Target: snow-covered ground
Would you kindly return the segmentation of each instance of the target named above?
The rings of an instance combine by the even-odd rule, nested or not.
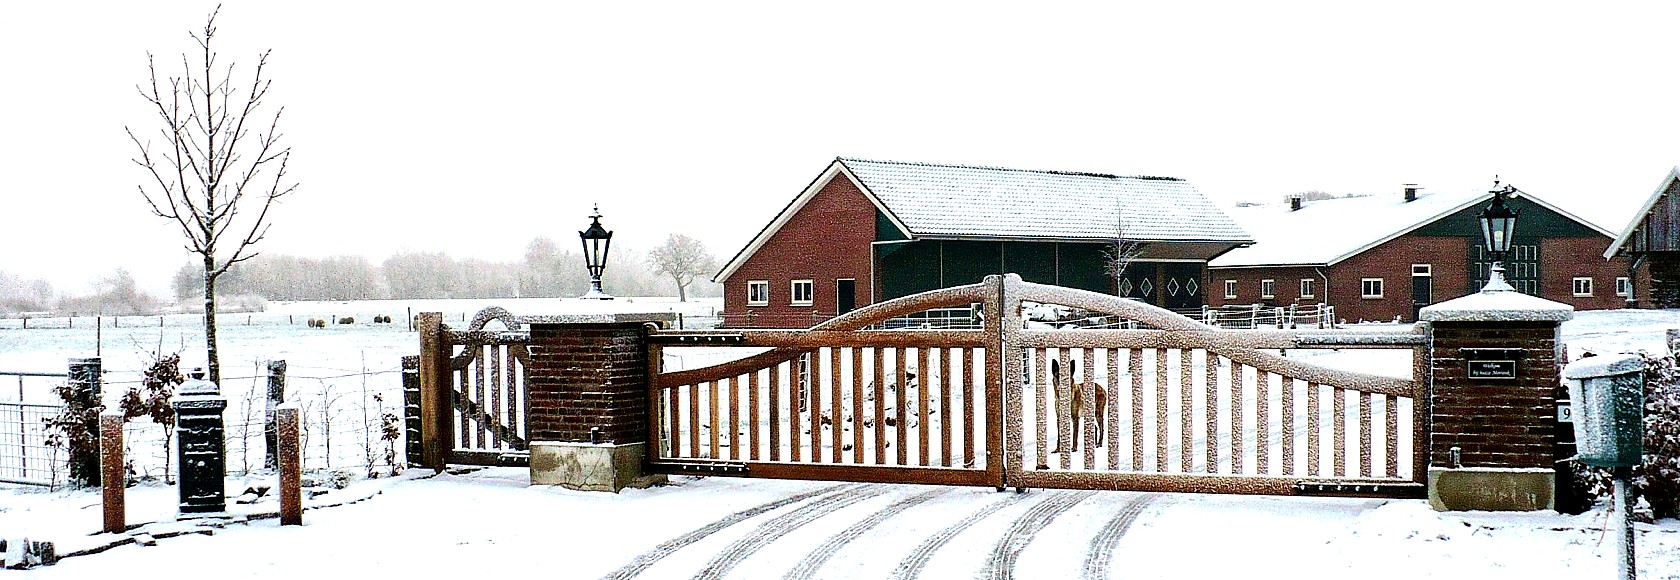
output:
[[[1031,490],[1024,494],[979,488],[679,477],[666,486],[606,495],[530,485],[524,469],[495,468],[465,473],[436,475],[416,469],[395,478],[363,480],[313,499],[320,508],[307,511],[303,527],[281,528],[273,518],[229,525],[209,534],[160,539],[156,546],[125,545],[23,573],[27,577],[66,578],[206,575],[244,577],[329,577],[537,574],[561,578],[639,577],[652,578],[882,578],[914,573],[923,577],[1114,578],[1580,578],[1609,577],[1616,572],[1604,505],[1581,515],[1433,511],[1422,501]],[[101,543],[98,493],[0,486],[0,537],[53,541],[64,552]],[[1680,328],[1680,311],[1582,312],[1563,329],[1572,359],[1584,351],[1663,350],[1665,328]],[[1680,521],[1637,524],[1639,578],[1680,579]],[[130,523],[172,520],[175,488],[146,484],[129,490]],[[273,510],[271,499],[235,511]],[[246,480],[233,479],[228,491],[238,495]]]

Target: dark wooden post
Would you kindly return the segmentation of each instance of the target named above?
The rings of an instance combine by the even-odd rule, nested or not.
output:
[[[126,512],[125,503],[126,469],[123,448],[123,416],[119,410],[109,410],[99,416],[99,431],[103,504],[103,531],[110,533],[123,533],[126,529]]]
[[[1556,428],[1561,365],[1560,324],[1573,316],[1573,307],[1516,292],[1502,283],[1491,289],[1421,309],[1419,317],[1430,325],[1432,359],[1430,366],[1428,495],[1432,506],[1441,510],[1527,510],[1556,509]]]
[[[285,377],[287,365],[285,360],[277,360],[267,362],[267,395],[265,403],[265,467],[269,469],[276,469],[276,453],[277,447],[275,417],[275,410],[284,400]]]
[[[450,402],[447,366],[449,355],[443,339],[442,314],[437,312],[424,312],[419,315],[417,324],[420,341],[420,357],[419,366],[420,394],[419,409],[423,452],[422,465],[438,471],[445,469],[448,461],[451,436]]]
[[[96,414],[88,414],[83,427],[88,439],[86,449],[79,449],[73,440],[70,449],[69,477],[73,484],[79,487],[89,487],[100,485],[99,432],[99,420]],[[101,404],[102,370],[101,357],[68,359],[68,379],[72,392],[74,406],[84,409],[95,409]]]

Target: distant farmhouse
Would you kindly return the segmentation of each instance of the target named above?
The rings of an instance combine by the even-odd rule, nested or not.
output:
[[[1415,321],[1419,308],[1477,291],[1486,283],[1492,259],[1484,253],[1477,215],[1490,201],[1488,193],[1426,194],[1408,186],[1403,194],[1355,197],[1236,208],[1232,214],[1257,243],[1224,254],[1209,263],[1209,306],[1264,304],[1270,306],[1330,304],[1337,318],[1349,321]],[[1628,257],[1601,259],[1614,234],[1530,194],[1520,193],[1510,204],[1520,214],[1511,254],[1505,261],[1506,277],[1517,290],[1586,310],[1625,307],[1633,288]]]
[[[714,276],[725,288],[725,327],[803,328],[865,305],[923,291],[978,282],[988,274],[1016,272],[1026,280],[1122,295],[1167,308],[1192,309],[1205,305],[1207,261],[1254,240],[1223,211],[1182,179],[837,158]],[[1104,268],[1117,238],[1136,243],[1136,254],[1118,281]]]
[[[1637,295],[1633,297],[1640,308],[1680,308],[1680,197],[1680,166],[1672,169],[1603,255],[1607,259],[1631,260],[1633,274],[1623,274],[1633,276]]]

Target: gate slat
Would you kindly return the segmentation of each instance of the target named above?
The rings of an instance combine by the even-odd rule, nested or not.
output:
[[[829,388],[831,395],[830,407],[831,441],[831,463],[842,463],[844,429],[842,399],[841,394],[845,384],[842,377],[841,348],[832,346],[829,350],[829,363],[830,379]]]
[[[1055,404],[1054,415],[1056,426],[1056,447],[1060,468],[1064,470],[1071,469],[1073,438],[1078,435],[1072,432],[1074,411],[1072,404],[1074,378],[1070,364],[1070,349],[1060,348],[1056,359],[1060,369],[1057,375],[1052,378],[1052,396]]]
[[[952,392],[957,386],[958,374],[953,372],[952,362],[962,360],[961,349],[939,349],[940,363],[939,401],[938,414],[940,421],[940,438],[941,444],[940,465],[946,467],[952,466],[953,421],[955,414],[951,409]]]
[[[1047,426],[1047,360],[1048,356],[1046,350],[1037,348],[1029,349],[1032,354],[1034,363],[1035,407],[1035,465],[1048,466],[1048,457],[1047,440],[1049,436]]]
[[[1229,406],[1231,431],[1230,436],[1231,474],[1242,474],[1244,470],[1243,437],[1243,423],[1242,419],[1244,409],[1242,364],[1232,361],[1230,377],[1230,401]],[[1261,376],[1261,371],[1257,368],[1255,372],[1256,377]]]
[[[485,387],[485,358],[484,351],[489,347],[485,346],[474,346],[475,354],[475,359],[473,363],[474,381],[474,396],[472,401],[475,405],[466,407],[470,409],[477,406],[479,412],[474,414],[475,436],[477,448],[482,449],[486,447],[487,432],[488,430],[484,420],[487,411],[483,408],[486,398]]]
[[[472,392],[471,387],[470,370],[464,367],[451,373],[454,384],[459,386],[455,394],[458,400],[454,401],[456,408],[454,416],[460,422],[456,431],[459,435],[461,448],[471,448],[472,434],[472,428],[471,419],[468,412]],[[465,347],[470,353],[470,345]]]
[[[758,460],[760,456],[760,446],[761,442],[759,416],[759,383],[758,378],[761,371],[755,370],[747,374],[748,422],[748,444],[749,448],[748,455],[750,460]]]
[[[1334,405],[1332,414],[1333,420],[1333,436],[1335,444],[1333,448],[1334,467],[1333,476],[1344,476],[1348,474],[1346,468],[1346,448],[1347,444],[1346,435],[1346,390],[1336,386],[1332,391]]]
[[[1399,423],[1397,398],[1391,395],[1384,395],[1385,403],[1386,435],[1385,439],[1386,445],[1386,470],[1385,475],[1389,477],[1398,477],[1398,454]]]
[[[1308,387],[1307,415],[1308,419],[1308,471],[1307,476],[1320,476],[1319,463],[1321,448],[1319,441],[1319,432],[1322,421],[1319,411],[1319,398],[1320,384],[1309,382]]]
[[[1108,375],[1107,391],[1109,396],[1109,403],[1107,411],[1106,440],[1108,450],[1108,458],[1107,469],[1112,470],[1119,470],[1120,466],[1119,421],[1119,405],[1120,401],[1119,382],[1119,362],[1120,350],[1110,348],[1103,351],[1107,361]]]
[[[502,397],[503,388],[502,363],[502,351],[504,347],[497,345],[488,346],[491,357],[491,373],[490,380],[491,404],[485,415],[491,418],[493,427],[495,423],[502,423],[504,415]],[[490,446],[501,448],[503,444],[500,429],[491,429],[490,434]]]
[[[1193,367],[1194,351],[1190,349],[1180,349],[1180,390],[1181,472],[1188,473],[1193,470],[1194,424],[1194,380]]]
[[[1143,408],[1144,390],[1144,385],[1142,359],[1142,350],[1138,348],[1133,348],[1128,350],[1129,354],[1128,366],[1132,379],[1132,398],[1131,402],[1132,420],[1132,436],[1133,440],[1132,451],[1132,461],[1134,471],[1143,471],[1144,443],[1145,433]]]
[[[1255,414],[1256,430],[1256,467],[1258,475],[1269,475],[1269,452],[1270,448],[1269,427],[1269,418],[1270,386],[1273,378],[1279,376],[1274,373],[1268,372],[1262,373],[1257,370],[1256,375],[1256,410]]]
[[[768,421],[768,456],[770,461],[779,461],[781,457],[781,443],[780,432],[781,428],[780,413],[780,392],[783,379],[782,367],[790,363],[783,362],[769,368],[767,399]]]
[[[962,380],[961,394],[965,411],[962,415],[963,419],[964,441],[963,466],[972,468],[979,465],[976,456],[977,449],[975,436],[976,430],[975,422],[979,412],[979,400],[985,397],[978,396],[973,374],[973,366],[978,359],[979,348],[964,349],[961,374]],[[1001,429],[1001,426],[996,426],[989,429]],[[978,392],[983,394],[983,385]]]
[[[805,399],[805,382],[809,372],[808,353],[789,362],[788,369],[789,396],[787,401],[789,421],[789,430],[788,434],[789,448],[788,461],[802,461],[801,447],[802,443],[801,414]]]
[[[1096,447],[1098,424],[1095,405],[1100,401],[1106,408],[1106,395],[1099,397],[1098,388],[1094,378],[1095,364],[1095,349],[1085,348],[1083,352],[1083,373],[1078,383],[1084,403],[1080,411],[1081,420],[1076,423],[1084,426],[1076,436],[1082,438],[1084,451],[1083,460],[1085,469],[1094,469],[1096,462]]]
[[[1205,427],[1205,444],[1206,464],[1203,470],[1207,473],[1215,473],[1218,468],[1218,446],[1219,429],[1217,392],[1218,374],[1220,358],[1212,351],[1203,351],[1207,353],[1205,363],[1205,380],[1204,415],[1202,423]]]
[[[1281,401],[1281,431],[1282,475],[1286,476],[1295,475],[1295,429],[1294,394],[1296,386],[1296,381],[1288,377],[1284,377],[1281,382],[1282,391],[1280,395]]]
[[[875,455],[875,464],[880,465],[887,465],[886,447],[885,400],[886,392],[884,378],[884,361],[883,356],[887,349],[876,348],[871,350],[873,355],[873,374],[871,379],[874,390],[874,411],[873,420]]]
[[[507,384],[507,433],[518,437],[528,445],[528,438],[521,426],[525,415],[525,403],[528,398],[522,389],[523,381],[518,371],[518,357],[512,344],[504,347],[507,351],[505,360]]]
[[[667,428],[672,457],[684,457],[683,450],[684,446],[680,432],[680,413],[679,388],[674,387],[667,390],[667,412],[670,418],[670,422]]]
[[[1360,414],[1360,438],[1359,442],[1360,452],[1360,475],[1367,477],[1372,476],[1372,447],[1373,443],[1372,434],[1373,411],[1372,407],[1371,392],[1359,392]]]
[[[895,365],[895,399],[896,407],[894,413],[897,450],[896,456],[898,465],[908,466],[908,430],[907,401],[908,383],[906,379],[907,357],[905,348],[897,348],[894,353]]]
[[[821,417],[823,388],[822,383],[822,350],[818,348],[812,350],[809,354],[809,363],[808,372],[804,374],[808,380],[804,388],[809,399],[806,405],[809,413],[810,447],[811,462],[818,463],[823,462],[822,449],[822,426]]]
[[[852,411],[853,447],[852,462],[858,464],[863,464],[864,432],[863,392],[864,376],[863,354],[865,349],[860,347],[854,347],[849,350],[851,354],[852,386]]]
[[[1156,397],[1155,401],[1156,419],[1155,427],[1156,433],[1156,450],[1154,467],[1157,472],[1165,472],[1167,468],[1168,446],[1170,425],[1168,415],[1168,375],[1167,348],[1155,348],[1156,386]]]
[[[932,375],[929,348],[920,346],[917,350],[917,358],[916,405],[918,421],[918,464],[922,466],[930,466],[929,453],[930,449],[929,440],[930,436],[929,415],[930,388],[934,381],[930,380]]]
[[[729,456],[731,460],[740,460],[740,445],[739,438],[741,426],[740,420],[739,377],[736,377],[728,377],[724,379],[728,395],[728,409],[727,418],[729,427],[728,436]]]

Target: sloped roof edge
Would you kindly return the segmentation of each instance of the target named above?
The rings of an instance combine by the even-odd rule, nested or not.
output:
[[[810,182],[802,192],[792,200],[777,215],[712,278],[712,282],[722,282],[731,276],[813,198],[838,175],[844,175],[880,211],[908,238],[914,237],[912,233],[843,163],[846,158],[836,157],[823,172]]]
[[[1618,236],[1616,236],[1603,255],[1607,260],[1613,257],[1629,240],[1632,234],[1644,220],[1647,215],[1651,212],[1673,182],[1680,179],[1680,166],[1674,166],[1647,200],[1628,222]]]
[[[1371,242],[1329,260],[1325,265],[1334,265],[1421,228],[1445,217],[1487,201],[1488,198],[1478,196],[1444,210]],[[1613,234],[1599,225],[1575,215],[1525,191],[1518,189],[1518,193],[1524,198],[1558,214],[1609,237]]]

